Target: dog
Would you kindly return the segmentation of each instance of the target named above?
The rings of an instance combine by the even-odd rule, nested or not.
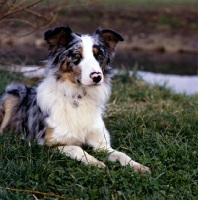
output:
[[[44,34],[44,38],[49,46],[50,53],[46,65],[46,76],[42,82],[36,87],[28,87],[23,84],[17,84],[15,83],[8,85],[5,92],[0,99],[0,130],[2,135],[4,129],[8,128],[19,134],[21,138],[29,141],[35,141],[40,145],[46,145],[52,148],[57,148],[67,156],[87,164],[95,165],[99,167],[105,167],[105,164],[86,152],[80,147],[84,144],[91,146],[94,151],[106,150],[108,154],[108,160],[113,161],[119,161],[122,166],[129,165],[138,173],[150,172],[149,168],[134,161],[126,154],[113,149],[111,146],[110,135],[104,124],[103,117],[105,106],[109,98],[111,91],[111,83],[112,71],[109,64],[113,60],[117,43],[124,40],[122,36],[113,30],[98,28],[93,35],[77,34],[73,32],[70,28],[61,26],[54,29],[49,30]]]

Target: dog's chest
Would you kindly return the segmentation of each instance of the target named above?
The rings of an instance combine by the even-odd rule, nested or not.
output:
[[[86,95],[69,98],[64,95],[59,96],[54,102],[50,115],[46,120],[48,127],[53,128],[54,130],[53,137],[56,142],[70,143],[74,144],[78,143],[85,143],[86,138],[88,134],[92,132],[96,132],[103,124],[102,117],[102,110],[98,104],[86,94]]]
[[[62,84],[58,83],[52,78],[48,78],[37,88],[37,102],[42,111],[46,116],[45,121],[47,127],[49,139],[52,143],[76,144],[85,143],[88,135],[92,133],[96,133],[101,132],[101,128],[103,131],[104,123],[102,117],[104,106],[105,100],[109,90],[109,88],[104,85],[96,88],[86,88],[78,87],[68,82]]]
[[[87,102],[86,101],[88,100],[84,100],[87,98],[85,98],[87,94],[86,92],[82,92],[84,93],[82,94],[75,95],[71,97],[67,97],[66,93],[64,96],[64,100],[67,101],[64,103],[68,104],[68,101],[71,105],[73,109],[74,108],[77,109],[80,105],[80,107],[84,106],[85,107]]]
[[[88,95],[87,95],[83,97],[68,98],[70,99],[66,98],[64,100],[64,111],[65,121],[67,121],[69,125],[70,123],[75,129],[79,129],[79,127],[83,130],[87,130],[91,128],[93,125],[97,124],[97,121],[98,117],[101,117],[101,110],[100,105],[91,99],[90,99]]]

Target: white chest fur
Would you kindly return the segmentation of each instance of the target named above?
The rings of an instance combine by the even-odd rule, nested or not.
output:
[[[48,78],[38,87],[38,91],[37,97],[38,103],[42,111],[48,115],[46,119],[46,123],[48,127],[54,129],[54,135],[53,133],[54,142],[67,143],[85,143],[87,135],[100,129],[104,127],[102,116],[105,104],[110,92],[110,88],[105,85],[89,88],[83,88],[70,83],[66,83],[63,85],[58,83],[53,79]]]

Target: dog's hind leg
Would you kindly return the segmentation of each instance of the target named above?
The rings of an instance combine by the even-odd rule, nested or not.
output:
[[[96,166],[104,168],[105,167],[106,167],[104,163],[98,160],[83,150],[81,147],[77,146],[59,146],[58,148],[62,153],[66,153],[65,154],[73,159],[77,159],[75,160],[81,161],[86,164],[96,165]]]
[[[3,134],[3,130],[7,127],[11,120],[12,115],[14,114],[13,111],[13,110],[16,105],[18,101],[18,98],[16,96],[10,95],[9,97],[8,95],[8,99],[7,97],[2,104],[1,112],[2,117],[0,126],[0,134]]]

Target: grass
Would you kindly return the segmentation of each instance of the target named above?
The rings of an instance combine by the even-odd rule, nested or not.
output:
[[[193,3],[197,3],[197,1],[195,0],[173,0],[175,1],[171,0],[124,0],[120,1],[122,2],[121,5],[119,0],[113,0],[115,1],[109,0],[105,0],[104,2],[103,0],[101,4],[108,7],[115,6],[115,8],[117,3],[117,5],[134,6],[132,7],[140,6],[144,6],[144,8],[150,8],[158,6],[165,6],[173,4],[181,4]],[[101,2],[100,0],[99,2]]]
[[[123,1],[117,0],[74,0],[68,0],[66,3],[65,0],[59,0],[59,2],[70,7],[71,6],[85,7],[86,6],[98,6],[98,5],[103,7],[112,9],[113,8],[120,8],[124,7],[128,7],[128,6],[136,8],[137,7],[144,7],[144,9],[149,8],[160,8],[160,7],[164,9],[164,6],[168,6],[179,5],[183,7],[184,8],[188,7],[192,4],[196,4],[197,2],[197,0],[121,0]],[[45,7],[47,3],[47,1],[44,1],[38,4],[41,6]],[[28,3],[33,1],[35,0],[27,0]]]
[[[158,19],[158,24],[161,25],[166,25],[171,26],[169,27],[174,29],[175,28],[180,28],[181,27],[181,23],[179,19],[175,18],[167,17],[168,16],[163,16]]]
[[[175,3],[173,4],[178,3],[197,3],[197,0],[122,0],[122,3],[125,4],[132,5],[149,4],[166,4]],[[102,0],[104,1],[96,0],[69,0],[68,3],[71,4],[80,3],[78,2],[83,3],[92,3],[92,4],[96,3],[106,5],[114,5],[112,4],[120,3],[120,0]]]
[[[130,77],[126,74],[114,77],[113,84],[113,90],[111,98],[107,108],[107,114],[108,118],[105,117],[105,123],[112,136],[112,146],[128,154],[135,160],[151,168],[152,174],[140,175],[136,173],[128,166],[122,167],[117,163],[112,163],[107,161],[105,152],[93,152],[88,147],[87,151],[107,164],[107,169],[100,169],[93,166],[87,166],[79,162],[70,159],[56,151],[52,152],[45,147],[40,147],[35,144],[30,147],[27,142],[19,140],[19,137],[9,132],[0,137],[0,199],[21,199],[118,199],[198,199],[198,193],[198,95],[190,96],[175,94],[169,89],[157,86],[151,87],[134,77]],[[0,89],[1,93],[4,87],[12,78],[6,77],[1,74]]]

